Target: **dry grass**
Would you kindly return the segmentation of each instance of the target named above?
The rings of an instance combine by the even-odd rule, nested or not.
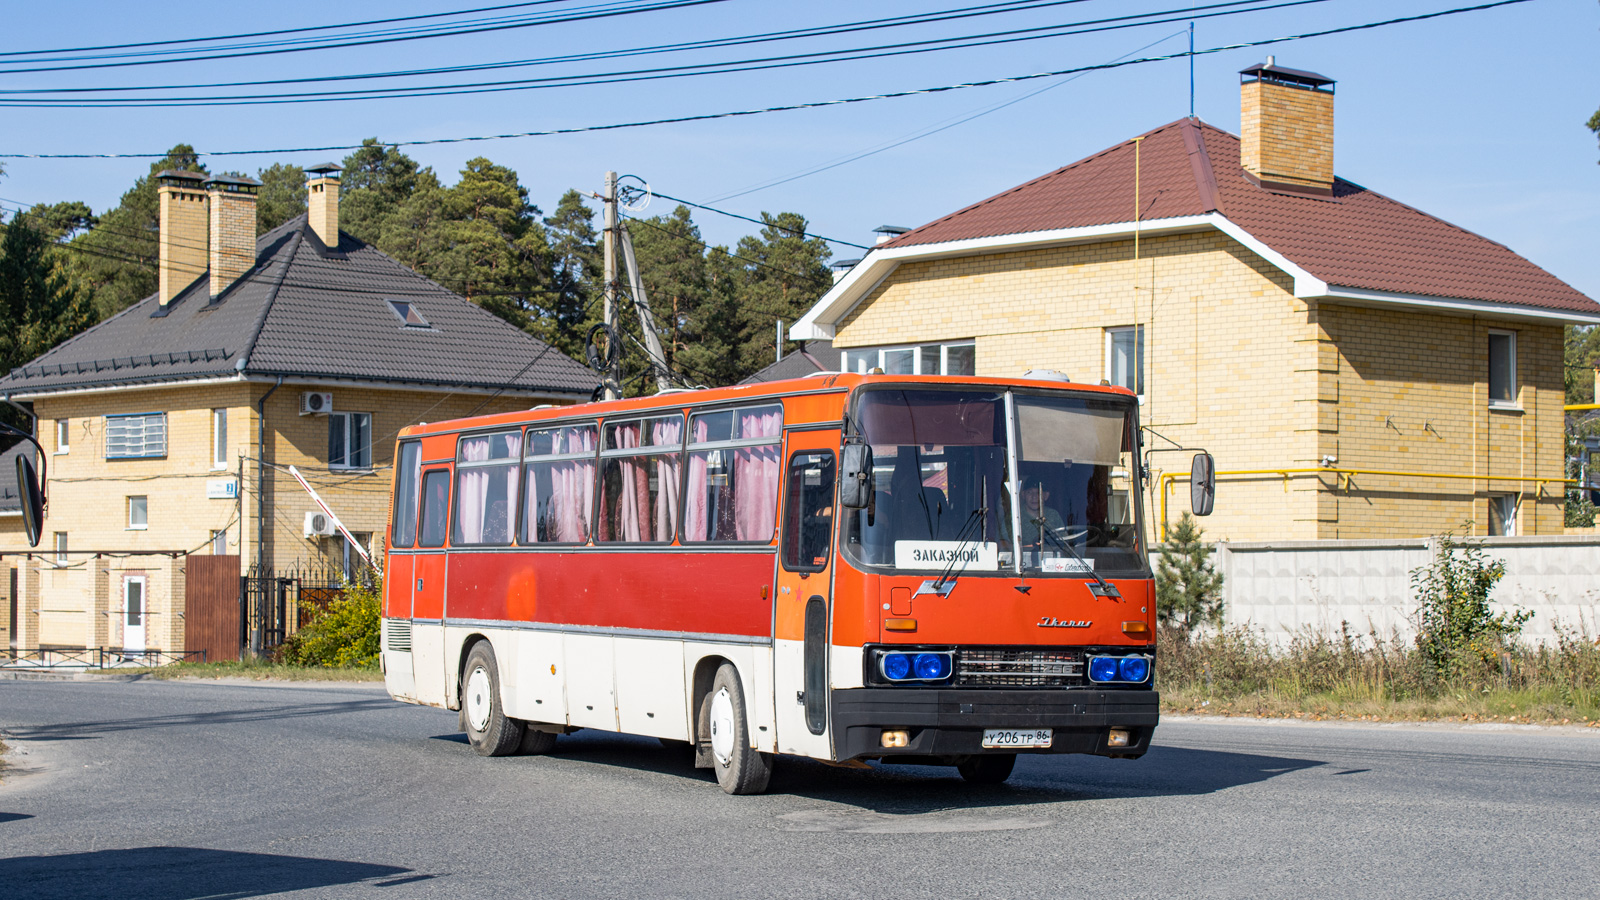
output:
[[[1392,638],[1344,633],[1339,640],[1301,637],[1284,650],[1273,650],[1255,633],[1233,630],[1191,640],[1178,631],[1159,635],[1158,678],[1164,712],[1366,721],[1413,721],[1426,720],[1600,726],[1600,646],[1586,635],[1564,634],[1555,647],[1504,647],[1451,678],[1440,676],[1414,648]]]
[[[382,674],[376,669],[292,666],[274,662],[258,661],[241,661],[235,662],[183,663],[135,671],[160,679],[210,679],[237,678],[264,681],[378,682],[383,680]]]

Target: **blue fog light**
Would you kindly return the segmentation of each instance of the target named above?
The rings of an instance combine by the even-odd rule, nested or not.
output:
[[[1118,661],[1111,657],[1091,657],[1089,664],[1089,677],[1092,682],[1110,682],[1116,680],[1118,671]]]
[[[919,653],[913,658],[916,677],[925,680],[941,680],[948,676],[950,668],[949,658],[946,654],[932,653]]]
[[[910,676],[912,665],[911,657],[902,653],[890,653],[884,655],[882,661],[882,671],[889,680],[901,680]]]
[[[1142,683],[1149,677],[1149,659],[1142,657],[1127,657],[1120,660],[1119,667],[1121,680],[1133,683]]]

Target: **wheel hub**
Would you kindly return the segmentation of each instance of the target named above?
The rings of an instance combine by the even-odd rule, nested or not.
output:
[[[492,702],[490,678],[485,668],[477,667],[469,674],[465,694],[465,699],[469,723],[473,730],[481,732],[486,730],[489,723]]]
[[[717,691],[711,699],[709,720],[712,751],[717,762],[724,767],[730,764],[734,748],[734,719],[731,698],[725,687]]]

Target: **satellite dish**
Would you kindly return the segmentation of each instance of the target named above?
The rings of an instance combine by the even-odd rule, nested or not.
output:
[[[16,459],[17,467],[18,494],[21,504],[25,533],[31,547],[37,547],[41,537],[44,514],[43,509],[43,497],[35,469],[25,453],[19,453]]]
[[[653,197],[647,182],[638,176],[630,175],[623,175],[618,178],[617,188],[618,200],[621,207],[630,213],[640,213],[647,209]],[[638,185],[622,183],[629,179],[635,181]]]

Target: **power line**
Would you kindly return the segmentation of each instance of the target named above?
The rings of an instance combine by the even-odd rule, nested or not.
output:
[[[1261,6],[1262,0],[1230,0],[1219,3],[1046,26],[855,48],[717,62],[504,81],[388,87],[357,90],[264,94],[243,94],[194,97],[95,98],[80,100],[9,98],[0,101],[0,107],[27,108],[133,108],[243,106],[341,102],[515,92],[650,81],[769,70],[912,55],[1110,31],[1323,3],[1329,0],[1290,0]]]
[[[1154,63],[1371,29],[1520,4],[1532,0],[1497,0],[1488,3],[1267,39],[1223,45],[1206,49],[1035,73],[879,94],[741,110],[679,116],[598,125],[497,134],[388,142],[386,146],[425,146],[599,132],[671,124],[707,121],[822,108],[943,93],[1130,66]],[[281,148],[197,152],[197,156],[216,157],[324,152],[361,149],[360,143]],[[168,152],[156,153],[86,153],[64,154],[0,153],[0,159],[51,159],[164,158]]]
[[[396,35],[338,42],[328,42],[308,47],[282,47],[219,53],[203,56],[88,63],[77,65],[41,66],[0,70],[0,74],[26,74],[46,72],[117,68],[160,64],[210,61],[276,55],[328,49],[341,49],[443,37],[478,34],[555,24],[609,18],[643,12],[650,12],[721,3],[728,0],[661,0],[655,2],[619,10],[601,11],[562,17],[549,17],[531,21],[481,25],[423,34]]]
[[[721,248],[729,257],[765,269],[820,285],[831,286],[831,278],[815,277],[774,266],[748,257],[741,256],[726,249]],[[713,249],[713,245],[688,235],[679,233],[654,223],[649,220],[621,214],[625,218],[629,220],[688,242],[694,243],[707,250]]]
[[[651,193],[660,198],[732,218],[754,223],[766,227],[782,227],[773,222],[742,215],[681,199],[652,190]],[[831,243],[840,244],[865,250],[872,248],[866,246],[847,241],[827,237],[803,231],[798,233],[803,237],[818,239]]]
[[[832,25],[752,34],[733,37],[697,40],[605,51],[592,51],[548,57],[387,72],[183,85],[120,86],[101,89],[75,89],[85,91],[108,90],[140,90],[308,83],[388,77],[410,77],[433,74],[447,74],[579,61],[617,58],[791,40],[925,24],[1087,2],[1082,0],[1011,0],[1007,2],[920,14],[857,21]],[[28,93],[23,91],[1,93]]]

